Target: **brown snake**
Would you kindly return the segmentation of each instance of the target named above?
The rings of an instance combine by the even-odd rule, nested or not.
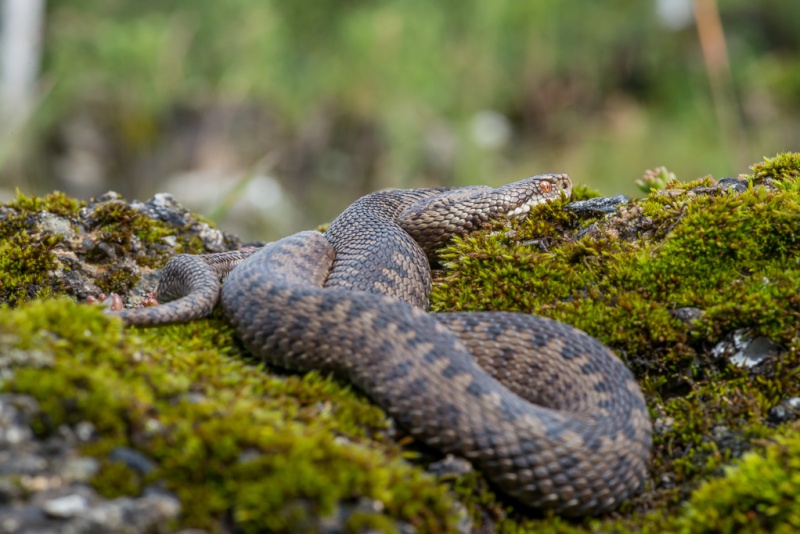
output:
[[[467,233],[487,220],[525,216],[532,206],[572,192],[567,175],[541,175],[495,189],[484,187],[385,191],[361,197],[335,220],[325,234],[304,231],[257,250],[201,256],[175,256],[164,270],[157,296],[163,305],[119,312],[127,324],[148,325],[184,321],[210,314],[220,295],[220,276],[228,275],[221,287],[221,307],[248,349],[272,364],[301,371],[316,369],[332,371],[360,388],[414,437],[439,450],[465,457],[501,490],[526,505],[553,509],[568,515],[595,514],[610,510],[639,490],[644,482],[651,443],[651,424],[640,389],[626,366],[597,340],[565,324],[528,314],[497,312],[427,314],[431,280],[429,258],[454,235]]]

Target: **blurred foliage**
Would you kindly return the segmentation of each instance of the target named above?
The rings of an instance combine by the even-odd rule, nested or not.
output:
[[[378,187],[504,182],[540,172],[569,172],[576,181],[599,187],[604,193],[633,192],[642,169],[666,165],[681,176],[728,175],[746,171],[745,164],[766,154],[799,148],[800,89],[800,2],[730,0],[719,3],[731,64],[740,132],[719,131],[694,25],[672,30],[659,23],[654,3],[629,0],[560,2],[379,0],[225,0],[49,0],[43,74],[47,92],[35,114],[22,163],[5,169],[6,180],[31,180],[41,188],[71,188],[51,182],[65,172],[58,162],[76,149],[67,124],[82,116],[100,133],[102,149],[93,150],[103,174],[121,181],[109,184],[127,195],[148,196],[168,175],[202,165],[213,151],[203,144],[186,151],[180,140],[209,127],[243,173],[267,154],[278,153],[275,174],[297,204],[315,211],[303,225],[329,219],[356,196]],[[210,125],[202,121],[210,109],[239,110]]]

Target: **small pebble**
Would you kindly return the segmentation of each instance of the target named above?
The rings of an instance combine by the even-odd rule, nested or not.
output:
[[[89,506],[88,500],[84,496],[72,494],[47,501],[43,504],[43,509],[47,515],[55,518],[66,519],[71,518],[88,510]]]

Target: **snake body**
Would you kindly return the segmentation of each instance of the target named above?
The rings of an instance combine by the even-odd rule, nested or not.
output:
[[[431,281],[429,261],[453,235],[466,233],[486,220],[524,215],[532,205],[570,192],[571,184],[565,175],[541,175],[499,188],[417,189],[373,193],[358,200],[332,223],[325,235],[304,231],[258,250],[205,256],[179,256],[165,269],[158,292],[159,301],[178,299],[161,306],[120,312],[128,324],[152,324],[181,321],[210,313],[220,292],[219,276],[228,275],[221,289],[221,307],[248,349],[273,364],[300,371],[318,369],[337,373],[361,389],[415,438],[444,452],[465,457],[502,491],[528,506],[554,509],[566,515],[595,514],[610,510],[639,490],[644,482],[651,443],[651,426],[643,396],[631,373],[617,357],[595,339],[567,325],[527,314],[496,312],[430,314],[426,312]]]

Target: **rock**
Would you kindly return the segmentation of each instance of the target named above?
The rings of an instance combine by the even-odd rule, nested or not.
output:
[[[456,476],[461,476],[473,471],[473,467],[471,463],[465,459],[448,454],[444,459],[432,463],[428,466],[427,470],[434,475],[438,477],[449,475]]]
[[[717,183],[710,187],[700,186],[692,188],[685,193],[689,196],[704,195],[717,195],[721,193],[738,194],[747,190],[749,182],[747,179],[733,178],[721,178]]]
[[[71,518],[83,513],[89,509],[89,503],[87,499],[80,495],[72,494],[47,501],[43,504],[42,508],[47,515],[54,518],[65,519]]]
[[[82,441],[89,441],[93,437],[95,429],[94,425],[90,422],[84,421],[75,425],[75,435]]]
[[[37,222],[42,232],[54,234],[67,238],[71,237],[74,233],[72,225],[68,219],[44,211],[39,214]]]
[[[110,452],[109,456],[109,460],[123,463],[124,464],[141,475],[145,475],[153,471],[157,466],[152,460],[136,450],[125,447],[117,447]]]
[[[768,359],[772,358],[783,352],[783,348],[768,338],[762,336],[754,339],[749,338],[749,332],[745,329],[738,329],[717,344],[712,350],[712,355],[717,358],[724,357],[728,357],[731,363],[739,367],[754,367],[762,363]]]
[[[100,469],[100,464],[96,459],[87,457],[71,458],[65,463],[62,474],[66,480],[80,482],[86,482],[92,478]]]
[[[704,312],[700,309],[695,307],[683,307],[681,308],[677,308],[673,310],[670,310],[670,315],[688,325],[690,325],[694,321],[699,319],[703,316]]]
[[[623,195],[617,195],[613,197],[597,197],[571,203],[566,205],[563,209],[585,216],[609,213],[615,212],[620,205],[625,204],[630,201],[630,197]]]
[[[800,397],[792,397],[783,400],[771,408],[768,413],[768,421],[774,425],[778,425],[797,420],[800,415]]]

